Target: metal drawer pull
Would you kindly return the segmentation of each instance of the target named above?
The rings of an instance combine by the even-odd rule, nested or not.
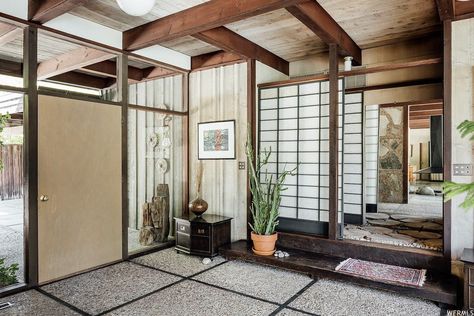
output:
[[[180,228],[181,231],[185,231],[186,229],[186,227],[181,225]]]

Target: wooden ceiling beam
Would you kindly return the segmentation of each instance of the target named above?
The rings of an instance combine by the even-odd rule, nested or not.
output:
[[[89,65],[81,68],[81,70],[88,73],[100,75],[109,77],[116,78],[116,61],[106,60],[101,62]],[[128,66],[128,79],[132,81],[137,82],[141,81],[144,77],[142,69],[132,66]]]
[[[443,82],[442,78],[427,78],[423,79],[412,80],[399,82],[388,83],[376,85],[357,87],[344,89],[346,93],[352,93],[368,91],[379,90],[406,87],[423,85],[434,84],[442,84]]]
[[[23,34],[23,30],[22,28],[11,25],[10,24],[0,23],[0,46],[2,46],[18,38]]]
[[[303,23],[327,44],[337,44],[339,48],[339,54],[346,56],[352,56],[355,63],[358,65],[362,65],[362,58],[361,49],[330,15],[326,12],[322,6],[315,1],[311,0],[303,3],[299,3],[285,9],[289,12]]]
[[[285,60],[234,32],[224,27],[219,27],[192,35],[196,38],[210,44],[220,48],[228,52],[238,55],[246,59],[255,59],[289,76],[289,63]]]
[[[212,0],[201,4],[126,31],[123,35],[123,48],[130,51],[147,47],[167,41],[209,30],[231,23],[303,2],[308,0],[241,0],[237,1],[221,0]]]
[[[172,76],[180,74],[176,72],[165,68],[156,66],[157,67],[151,67],[143,69],[143,80],[149,80],[167,77]]]
[[[68,12],[78,6],[85,4],[89,0],[29,0],[28,9],[28,20],[43,24],[59,16]]]
[[[436,0],[439,16],[441,21],[447,20],[451,20],[454,18],[455,14],[455,8],[454,1],[456,0]]]
[[[222,51],[213,52],[192,57],[191,60],[191,70],[196,71],[203,70],[216,67],[228,65],[244,61],[244,59],[239,55],[233,53]]]
[[[38,80],[42,80],[65,73],[110,59],[116,56],[111,53],[87,47],[82,47],[77,49],[42,62],[38,66]]]

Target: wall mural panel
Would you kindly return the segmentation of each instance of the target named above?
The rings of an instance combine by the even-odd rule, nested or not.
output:
[[[378,193],[378,201],[384,203],[408,203],[408,196],[406,186],[406,163],[407,156],[405,143],[407,142],[405,130],[406,130],[405,121],[406,109],[402,106],[391,106],[389,107],[381,107],[379,114],[379,134]]]

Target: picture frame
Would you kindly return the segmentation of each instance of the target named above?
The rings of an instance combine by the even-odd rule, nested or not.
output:
[[[205,122],[198,123],[198,160],[226,160],[236,159],[235,148],[236,150],[235,139],[235,120],[227,120],[223,121]]]

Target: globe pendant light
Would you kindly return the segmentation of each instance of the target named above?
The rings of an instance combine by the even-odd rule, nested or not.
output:
[[[120,8],[126,13],[133,16],[140,16],[144,15],[148,13],[153,9],[155,2],[155,0],[117,0],[117,2]]]

